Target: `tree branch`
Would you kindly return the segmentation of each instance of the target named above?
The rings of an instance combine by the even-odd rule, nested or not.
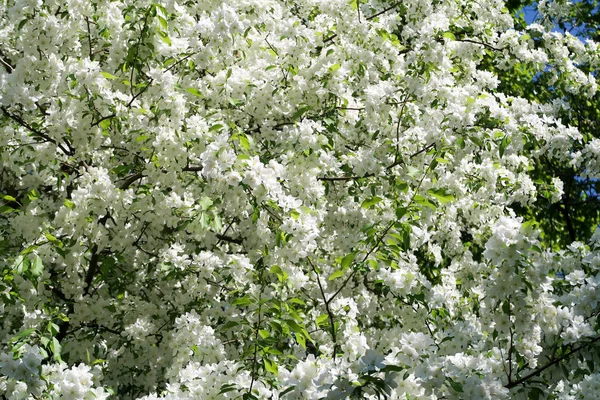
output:
[[[243,240],[240,238],[235,238],[222,234],[218,234],[218,232],[215,236],[221,241],[232,243],[236,244],[241,245],[243,244]]]
[[[387,227],[384,231],[379,237],[375,244],[367,253],[362,259],[360,263],[364,263],[368,258],[379,246],[389,231],[399,220],[399,218],[395,218]],[[406,207],[410,206],[414,200],[425,178],[431,169],[432,163],[430,162],[427,169],[422,176],[417,186],[414,190],[414,192],[410,200],[407,204]],[[327,302],[330,303],[343,289],[346,285],[356,274],[358,270],[356,268],[347,278],[342,284],[340,288],[329,298]],[[421,153],[424,149],[420,151]]]
[[[87,30],[87,34],[89,49],[89,57],[90,61],[93,61],[93,56],[94,54],[92,46],[92,41],[91,37],[90,24],[89,17],[87,17],[85,18]]]
[[[331,177],[317,177],[317,180],[324,181],[333,181],[331,182],[340,181],[347,181],[360,179],[372,177],[376,177],[376,175],[371,173],[369,173],[362,176],[353,176]],[[416,152],[409,156],[410,159],[424,152],[426,152],[435,146],[435,142],[431,143],[422,149]],[[395,167],[404,163],[403,159],[397,159],[393,163],[385,167],[386,170],[389,170]],[[382,176],[377,176],[378,177]]]
[[[318,286],[326,309],[327,314],[329,318],[330,326],[330,331],[332,339],[334,345],[333,350],[333,357],[334,363],[336,359],[337,347],[338,347],[337,342],[336,336],[334,316],[329,306],[330,302],[328,301],[321,282],[319,273],[317,271],[315,266],[308,256],[307,259],[312,268],[313,272],[316,274]]]
[[[365,19],[369,21],[393,9],[402,3],[400,2],[396,2],[387,8],[370,16]],[[325,43],[329,42],[333,40],[339,35],[335,34],[334,34],[324,39],[323,42]]]
[[[512,382],[504,386],[508,389],[510,389],[516,386],[524,383],[530,379],[537,376],[547,369],[566,359],[575,353],[599,341],[600,341],[600,336],[595,338],[591,341],[587,343],[573,349],[571,351],[564,355],[535,370],[529,374],[522,378]]]
[[[129,188],[134,182],[142,178],[143,177],[143,173],[142,172],[138,172],[131,175],[127,177],[120,187],[121,190],[125,190]],[[203,167],[197,166],[187,166],[182,169],[182,172],[197,172],[202,171]],[[166,172],[168,171],[163,171]]]
[[[0,107],[4,114],[14,121],[19,125],[26,129],[36,136],[41,138],[48,142],[52,143],[59,148],[64,154],[69,155],[73,154],[72,150],[70,150],[64,147],[63,144],[59,143],[54,139],[49,136],[45,133],[41,131],[34,128],[19,116],[11,113],[3,106]],[[70,148],[70,144],[66,143]]]
[[[8,73],[12,73],[14,71],[14,67],[11,65],[1,57],[0,58],[0,63],[2,63],[7,71]]]
[[[97,273],[98,268],[99,258],[98,245],[94,244],[91,251],[92,253],[89,264],[87,272],[85,278],[84,296],[89,294],[90,289],[94,278]],[[99,221],[99,224],[104,225],[111,215],[107,212]]]
[[[482,42],[477,41],[470,39],[461,39],[457,38],[456,41],[465,42],[481,45],[495,51],[502,51],[502,49],[497,48],[489,44]]]

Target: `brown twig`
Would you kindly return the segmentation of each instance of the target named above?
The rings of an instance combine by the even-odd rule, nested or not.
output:
[[[87,17],[85,18],[87,29],[87,33],[89,49],[89,57],[90,61],[93,61],[93,56],[94,54],[92,46],[91,34],[89,17]]]
[[[530,379],[537,376],[547,369],[564,360],[571,356],[573,354],[599,341],[600,341],[600,336],[595,338],[589,342],[580,346],[574,348],[566,354],[558,358],[553,360],[547,364],[535,370],[526,376],[515,381],[511,382],[504,386],[505,388],[510,389],[516,386],[524,383]]]
[[[63,144],[58,142],[43,132],[34,128],[25,121],[19,116],[11,113],[3,106],[0,108],[4,113],[7,116],[18,124],[26,129],[36,136],[41,138],[57,146],[64,154],[69,155],[73,155],[73,150],[69,143],[65,140],[68,148],[65,148]]]
[[[129,188],[132,184],[143,177],[143,173],[142,172],[138,172],[128,176],[120,187],[121,190],[125,190]],[[182,169],[183,172],[195,172],[202,171],[203,167],[195,166],[187,166]]]
[[[470,39],[458,39],[457,37],[456,41],[465,42],[481,45],[495,51],[502,51],[502,49],[497,48],[489,44],[482,42],[477,41]]]
[[[6,61],[2,58],[0,56],[0,63],[2,63],[7,71],[8,73],[12,73],[14,71],[14,67],[11,65]]]
[[[369,21],[393,9],[402,3],[400,2],[396,2],[387,8],[370,16],[365,19]],[[332,35],[324,39],[323,42],[326,43],[333,40],[337,37],[337,33]],[[359,17],[360,19],[360,15],[359,13]]]
[[[347,181],[360,179],[372,177],[382,177],[376,175],[372,173],[369,173],[362,176],[353,176],[331,177],[317,177],[317,180],[324,181],[333,181],[331,182],[340,181]],[[425,147],[409,156],[410,159],[424,152],[428,151],[435,146],[435,142],[431,143]],[[386,170],[389,170],[395,167],[404,163],[404,160],[398,159],[391,164],[385,167]]]
[[[329,305],[331,301],[328,301],[322,285],[321,283],[320,276],[315,266],[308,256],[307,259],[312,268],[313,271],[316,275],[319,288],[322,298],[324,302],[325,308],[328,315],[331,329],[330,330],[331,335],[334,346],[333,349],[333,359],[335,363],[336,357],[337,347],[337,343],[334,317]]]
[[[399,218],[395,218],[386,228],[383,232],[379,237],[375,244],[367,253],[361,260],[360,264],[364,263],[368,258],[379,246],[389,231],[399,220]],[[414,192],[406,206],[407,208],[411,205],[415,198],[425,178],[429,172],[432,166],[432,163],[429,163],[428,167],[422,176],[418,184],[414,190]],[[340,293],[351,279],[355,276],[359,269],[355,269],[345,280],[340,287],[327,301],[330,302]]]
[[[89,263],[87,272],[85,278],[84,296],[89,294],[90,289],[94,278],[97,272],[98,268],[99,258],[98,245],[94,244],[91,251],[92,253]],[[99,224],[104,225],[109,218],[111,214],[107,213],[99,220]]]

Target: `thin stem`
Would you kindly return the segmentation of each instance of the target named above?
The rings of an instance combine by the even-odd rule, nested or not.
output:
[[[89,49],[89,57],[90,61],[93,61],[93,57],[94,53],[92,48],[92,44],[90,26],[90,22],[88,17],[85,18],[87,29],[87,34]]]
[[[7,71],[8,73],[12,73],[14,71],[14,67],[11,65],[6,61],[2,58],[0,56],[0,63],[2,63]]]
[[[334,317],[329,306],[330,302],[328,301],[322,285],[321,283],[320,276],[315,266],[308,256],[307,259],[312,268],[313,271],[316,275],[319,288],[329,319],[331,329],[330,330],[331,335],[334,346],[333,351],[333,357],[334,363],[336,359],[337,347],[338,347],[337,343]]]
[[[368,17],[367,20],[371,20],[393,9],[399,5],[401,4],[401,2],[397,2],[395,3],[394,3],[389,7],[375,14]]]
[[[524,383],[530,379],[537,376],[547,369],[564,360],[571,356],[573,354],[599,341],[600,341],[600,336],[595,338],[591,341],[587,343],[580,346],[574,348],[566,354],[558,358],[553,360],[547,364],[535,370],[529,374],[522,378],[512,382],[504,386],[508,389],[510,389],[516,386]]]
[[[481,45],[495,51],[502,51],[502,49],[497,48],[489,44],[482,42],[477,41],[470,39],[456,39],[456,41],[465,42]]]
[[[59,143],[54,139],[49,136],[45,133],[41,131],[34,128],[21,118],[21,117],[11,113],[3,106],[0,108],[4,113],[8,117],[29,131],[33,134],[43,139],[47,142],[49,142],[57,146],[64,154],[69,155],[73,155],[72,150],[65,148],[63,144]],[[66,142],[69,148],[70,148],[70,143]]]
[[[379,237],[375,244],[367,253],[363,258],[360,263],[364,263],[368,258],[379,246],[389,231],[399,220],[398,218],[395,218],[386,228],[382,234]],[[429,172],[433,163],[429,163],[428,167],[422,176],[410,200],[406,206],[407,208],[411,205],[415,198],[422,183]],[[358,270],[356,268],[345,280],[342,284],[340,288],[329,298],[327,302],[330,303],[343,289],[350,280],[354,277]]]
[[[167,68],[164,72],[168,72],[173,69],[173,68],[194,55],[198,54],[198,52],[193,52],[177,61]]]
[[[123,183],[120,188],[121,190],[125,190],[129,188],[132,184],[143,177],[143,173],[142,172],[138,172],[133,174],[126,178],[126,179]],[[195,166],[187,166],[182,169],[183,172],[195,172],[202,171],[203,167]]]
[[[367,22],[393,9],[399,5],[401,4],[401,2],[397,2],[395,3],[394,3],[389,7],[377,13],[366,18]],[[333,40],[339,35],[335,34],[334,34],[324,39],[323,42],[325,43],[329,42]],[[360,20],[360,12],[359,14],[359,22]]]
[[[94,244],[91,251],[92,253],[89,263],[87,272],[85,278],[84,296],[89,294],[89,291],[92,285],[93,280],[96,274],[98,269],[99,257],[99,248],[97,244]],[[99,221],[99,224],[104,225],[110,217],[110,213],[106,213]]]
[[[256,368],[257,370],[258,343],[259,332],[261,321],[262,297],[262,293],[264,288],[263,275],[264,270],[263,265],[260,265],[261,269],[260,278],[262,285],[261,291],[259,292],[258,303],[258,317],[255,335],[254,342],[255,340],[254,347],[254,351],[252,369],[252,375],[251,382],[250,386],[248,390],[248,394],[251,395],[252,388],[256,378],[257,373]],[[262,264],[262,258],[258,263]]]
[[[143,37],[147,28],[148,18],[152,9],[152,6],[150,6],[145,14],[143,26],[141,31],[136,44],[134,56],[133,59],[136,63]],[[132,64],[132,68],[130,74],[130,91],[133,98],[138,97],[134,93],[134,75],[135,69]],[[131,103],[133,100],[129,102]]]
[[[369,173],[362,176],[353,176],[331,177],[317,177],[317,180],[324,181],[329,181],[333,182],[340,181],[346,181],[355,180],[372,177],[377,177],[379,178],[383,176],[377,176],[371,173]],[[429,150],[435,146],[435,142],[430,144],[409,156],[409,158],[413,158],[418,155]],[[385,167],[386,170],[389,170],[405,162],[401,159],[397,159],[391,164]]]

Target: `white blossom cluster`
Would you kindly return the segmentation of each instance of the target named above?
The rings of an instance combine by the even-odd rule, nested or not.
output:
[[[559,399],[594,399],[598,392],[600,285],[600,228],[587,243],[573,242],[562,249],[548,244],[535,221],[518,211],[539,203],[542,189],[549,191],[548,202],[559,203],[565,189],[560,175],[539,183],[531,174],[545,159],[579,169],[583,178],[600,179],[600,140],[583,141],[581,133],[558,117],[565,105],[530,101],[503,91],[499,74],[521,67],[554,75],[556,85],[583,98],[593,98],[598,90],[595,75],[579,68],[584,63],[596,71],[600,64],[598,44],[550,31],[550,26],[532,25],[525,31],[516,30],[503,2],[492,0],[296,0],[185,1],[181,0],[7,0],[0,4],[0,190],[0,395],[10,399],[348,399],[532,399],[551,393]],[[546,13],[562,13],[568,2],[539,2]]]

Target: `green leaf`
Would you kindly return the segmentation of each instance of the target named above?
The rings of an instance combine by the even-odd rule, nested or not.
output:
[[[303,334],[295,332],[296,339],[299,344],[305,349],[306,349],[306,339]]]
[[[161,31],[157,31],[159,37],[161,41],[162,41],[169,46],[172,44],[172,43],[166,32]]]
[[[322,314],[316,318],[316,324],[317,326],[324,325],[326,324],[329,318],[327,314]]]
[[[286,319],[285,321],[295,334],[301,334],[305,336],[303,337],[310,339],[310,336],[304,327],[300,326],[297,322],[291,319]]]
[[[411,226],[407,223],[403,223],[402,226],[402,235],[401,233],[402,239],[402,248],[405,252],[406,251],[410,249],[410,238],[412,230]]]
[[[15,198],[12,196],[8,195],[4,195],[3,198],[5,200],[11,202],[17,202],[16,198]]]
[[[195,88],[191,87],[189,88],[187,88],[186,91],[187,92],[195,96],[199,97],[203,97],[199,90]]]
[[[398,207],[395,212],[397,219],[400,220],[403,216],[407,214],[408,210],[406,207]]]
[[[385,367],[380,370],[383,372],[399,372],[405,369],[403,368],[405,367],[394,365],[386,365]]]
[[[296,387],[297,386],[291,386],[289,387],[279,394],[279,396],[280,398],[284,396],[284,395],[293,391]]]
[[[108,72],[101,72],[102,75],[107,79],[111,80],[118,79],[118,77]]]
[[[74,210],[75,208],[75,203],[74,203],[70,200],[69,199],[65,199],[65,201],[63,201],[63,204],[69,209]]]
[[[355,258],[356,254],[355,253],[351,253],[347,255],[341,260],[341,265],[342,269],[345,269],[351,265]]]
[[[109,126],[110,128],[111,123],[110,119],[103,119],[99,124],[100,127],[104,130],[108,130]]]
[[[334,72],[341,68],[341,64],[337,63],[329,67],[329,71],[332,72]]]
[[[50,322],[48,325],[48,332],[53,336],[58,334],[60,330],[60,328],[57,324]]]
[[[265,369],[266,371],[274,374],[278,374],[278,367],[276,363],[270,360],[265,358],[264,360],[263,358]]]
[[[464,391],[463,388],[462,384],[459,383],[449,379],[450,385],[454,391],[461,393]]]
[[[506,315],[510,315],[511,314],[510,303],[509,301],[504,301],[502,305],[502,310]]]
[[[213,202],[210,198],[206,197],[202,197],[198,202],[199,206],[200,204],[202,208],[202,210],[208,210],[213,203]]]
[[[238,107],[244,104],[245,103],[244,100],[235,98],[231,98],[230,97],[229,102],[233,107]]]
[[[372,269],[370,270],[376,270],[378,266],[378,262],[377,261],[373,259],[369,259],[367,262],[368,266]]]
[[[270,267],[269,271],[272,273],[278,274],[282,274],[283,272],[283,271],[278,265],[274,265]]]
[[[435,210],[437,209],[436,205],[432,203],[427,199],[420,195],[416,195],[414,198],[415,203],[419,204],[419,205],[427,207],[433,210]]]
[[[32,189],[27,195],[28,199],[31,201],[37,200],[40,196],[39,192],[38,192],[34,189]]]
[[[289,299],[288,300],[289,303],[297,304],[302,306],[306,306],[306,303],[302,300],[298,298],[294,297]]]
[[[296,120],[300,118],[302,116],[308,111],[311,110],[311,107],[307,106],[299,108],[291,117],[292,120]]]
[[[166,19],[160,16],[157,16],[162,27],[162,28],[166,30],[168,26]]]
[[[58,340],[55,338],[53,338],[50,347],[52,351],[53,355],[53,359],[60,362],[61,361],[61,355],[62,347]]]
[[[240,323],[236,321],[230,321],[232,320],[228,321],[219,327],[221,329],[225,330],[230,329],[236,327],[240,325]]]
[[[49,233],[45,233],[45,237],[49,240],[48,241],[56,245],[58,245],[62,244],[58,239],[51,234]]]
[[[20,255],[16,259],[13,265],[13,269],[20,275],[21,275],[30,269],[30,260],[27,258]]]
[[[10,339],[9,342],[13,343],[19,341],[24,338],[29,336],[37,330],[34,328],[29,328],[22,331],[18,334]]]
[[[499,154],[502,159],[506,149],[511,142],[511,137],[510,139],[509,135],[505,135],[502,140],[499,147]]]
[[[455,35],[451,32],[446,32],[441,36],[444,38],[448,39],[452,41],[455,41],[456,39]]]
[[[249,297],[245,296],[244,297],[238,298],[234,300],[231,304],[235,306],[246,306],[253,303],[253,302]]]
[[[428,194],[437,199],[441,204],[445,204],[454,200],[454,196],[445,189],[430,189],[429,191],[428,189]]]
[[[408,191],[408,184],[405,182],[399,179],[397,179],[395,183],[397,188],[400,192],[407,193]]]
[[[338,270],[331,274],[328,279],[330,281],[338,278],[343,276],[344,274],[345,273],[341,270]]]
[[[222,394],[236,390],[237,390],[237,386],[234,384],[225,384],[223,385],[222,385],[220,390],[219,395]]]
[[[536,387],[529,387],[528,400],[539,400],[545,398],[545,394],[544,390],[541,389]]]
[[[240,135],[239,138],[240,144],[243,149],[247,151],[249,150],[250,145],[248,140],[246,136],[244,135]]]
[[[30,270],[33,275],[33,276],[37,277],[41,275],[43,271],[43,264],[42,260],[40,256],[36,255],[32,264]]]
[[[383,199],[377,196],[374,196],[363,201],[361,205],[362,208],[368,209],[382,201]]]
[[[223,127],[223,125],[221,124],[216,124],[210,127],[209,132],[221,130]]]
[[[269,336],[270,338],[270,333],[267,331],[262,329],[261,328],[258,332],[259,335],[264,339],[268,338]]]

